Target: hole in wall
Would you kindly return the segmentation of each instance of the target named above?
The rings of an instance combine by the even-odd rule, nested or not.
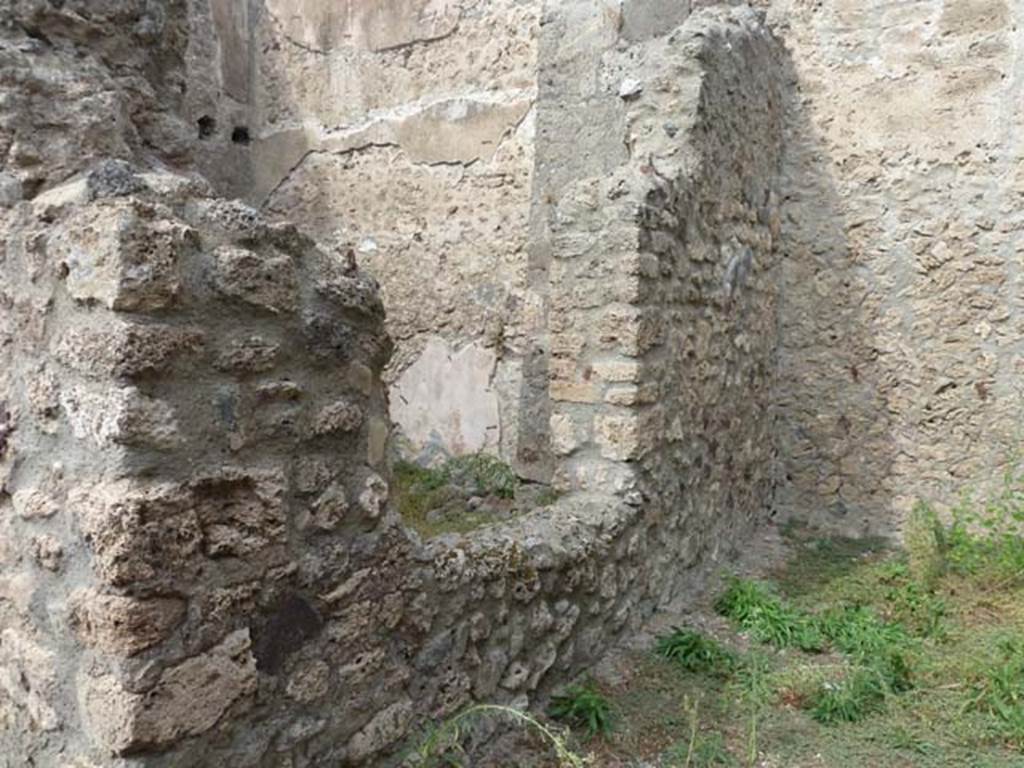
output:
[[[251,140],[248,128],[244,126],[237,126],[232,130],[231,139],[232,142],[238,144],[248,145]]]
[[[213,136],[216,131],[216,119],[208,115],[203,115],[197,120],[198,134],[199,138],[204,140]]]

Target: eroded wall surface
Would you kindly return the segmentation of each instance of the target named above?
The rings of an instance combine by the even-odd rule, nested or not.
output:
[[[0,751],[9,764],[57,765],[64,758],[164,752],[253,711],[280,710],[264,681],[274,680],[290,653],[323,628],[322,612],[306,596],[316,580],[333,580],[349,560],[348,542],[385,517],[386,484],[381,475],[388,421],[379,375],[390,349],[375,284],[289,226],[269,224],[243,204],[212,198],[204,181],[165,174],[134,174],[127,165],[107,161],[85,177],[47,191],[10,211],[4,257],[5,341],[12,379],[2,398],[10,420],[4,446],[2,633],[0,637],[0,708],[5,725]],[[172,764],[205,764],[194,756],[174,758]]]
[[[1024,60],[1021,55],[1021,5],[1007,0],[915,0],[908,3],[783,0],[771,3],[770,22],[793,54],[796,91],[787,138],[789,155],[783,227],[782,341],[778,389],[785,468],[780,503],[787,512],[855,532],[892,530],[917,496],[952,503],[963,487],[989,488],[1001,478],[999,468],[1020,443],[1022,161],[1020,131]]]

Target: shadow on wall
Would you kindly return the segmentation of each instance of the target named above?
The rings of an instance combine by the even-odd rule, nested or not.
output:
[[[887,376],[874,318],[867,308],[880,301],[879,290],[847,235],[852,225],[846,218],[826,144],[812,122],[792,59],[785,57],[788,105],[783,166],[778,375],[775,403],[781,466],[775,513],[778,519],[798,519],[848,535],[893,533],[897,525],[890,468],[897,456],[892,419],[882,386]]]

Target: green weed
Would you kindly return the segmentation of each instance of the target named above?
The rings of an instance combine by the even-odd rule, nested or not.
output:
[[[691,739],[674,745],[665,752],[663,764],[668,768],[725,768],[736,765],[735,759],[726,746],[722,735],[718,733],[698,733],[692,735]]]
[[[570,749],[564,736],[527,713],[511,707],[496,705],[481,704],[472,706],[430,729],[408,757],[416,768],[433,768],[437,766],[463,766],[462,758],[466,757],[463,746],[463,742],[471,730],[483,719],[503,719],[538,733],[555,754],[559,768],[586,768],[591,761]]]
[[[1024,577],[1024,485],[1024,470],[1019,462],[1013,462],[1004,473],[1002,490],[983,505],[976,504],[970,494],[965,494],[952,512],[952,523],[943,533],[946,543],[946,558],[948,566],[962,573],[993,572],[1002,578],[1015,580]]]
[[[948,607],[946,601],[916,581],[911,581],[889,587],[884,596],[894,619],[905,626],[918,637],[944,639],[948,635],[945,623],[948,613]]]
[[[886,696],[904,692],[912,688],[911,671],[906,653],[912,641],[901,626],[883,621],[870,608],[863,606],[842,606],[826,612],[820,622],[823,633],[837,649],[850,657],[855,665],[852,673],[837,681],[826,682],[812,699],[811,708],[812,716],[821,723],[855,722],[880,709]]]
[[[857,722],[881,709],[885,700],[886,688],[883,678],[876,670],[870,667],[857,667],[839,681],[826,681],[809,701],[809,712],[816,721],[827,725]]]
[[[794,647],[811,652],[821,651],[824,646],[823,638],[813,618],[791,607],[762,583],[733,577],[730,581],[726,590],[715,603],[715,609],[722,615],[734,621],[757,641],[773,645],[779,648]]]
[[[483,453],[449,459],[439,467],[428,468],[409,462],[398,462],[393,468],[393,496],[398,511],[405,523],[427,538],[444,533],[464,533],[494,522],[494,518],[482,512],[469,509],[466,502],[470,496],[493,496],[503,499],[513,499],[519,486],[518,478],[510,467],[495,457]],[[431,519],[430,512],[444,508],[446,512],[435,521]]]
[[[919,736],[902,725],[897,725],[886,733],[885,739],[887,744],[894,749],[908,751],[923,756],[931,755],[937,751],[934,743]]]
[[[1018,745],[1024,745],[1024,641],[1017,638],[1011,638],[1001,642],[999,648],[1001,657],[984,671],[976,686],[975,697],[972,703],[978,709],[996,717],[1001,723],[1008,739]]]
[[[688,672],[696,672],[722,676],[728,675],[735,666],[737,656],[716,641],[692,630],[675,627],[669,634],[660,636],[656,639],[655,652],[659,655],[674,662],[682,669]]]
[[[519,482],[517,475],[505,462],[489,454],[480,453],[471,455],[455,457],[444,463],[438,471],[448,484],[466,488],[476,495],[484,496],[493,495],[499,498],[510,499],[514,498]]]
[[[928,588],[933,587],[937,581],[946,571],[948,562],[947,553],[949,545],[947,540],[945,528],[932,508],[926,503],[919,501],[914,506],[904,526],[904,546],[907,551],[909,570],[916,582]]]
[[[564,721],[576,728],[583,728],[590,739],[598,735],[607,736],[613,731],[613,722],[611,705],[607,698],[591,683],[571,686],[563,693],[552,698],[549,713],[553,718]]]
[[[870,658],[876,655],[907,647],[911,639],[900,625],[887,622],[879,618],[872,608],[861,605],[844,605],[830,609],[823,614],[819,621],[821,632],[839,651],[859,659]]]

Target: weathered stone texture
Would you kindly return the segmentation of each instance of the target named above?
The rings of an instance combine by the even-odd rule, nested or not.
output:
[[[1017,49],[1022,6],[1006,0],[926,0],[905,5],[876,2],[805,3],[772,1],[769,20],[792,50],[794,93],[787,132],[787,167],[781,244],[782,286],[778,400],[785,482],[780,486],[779,505],[785,512],[854,533],[893,530],[917,497],[952,503],[965,486],[987,491],[1003,474],[996,468],[1016,451],[1019,441],[1019,285],[1022,68]]]
[[[137,0],[72,0],[56,3],[40,0],[6,0],[0,12],[0,86],[5,96],[0,123],[1,195],[9,204],[60,183],[104,157],[130,158],[144,146],[149,153],[169,162],[185,162],[189,157],[192,132],[177,112],[182,100],[186,17],[184,0],[150,3]]]
[[[68,754],[97,767],[381,765],[415,726],[478,699],[527,706],[543,698],[734,546],[770,507],[855,531],[890,527],[915,495],[944,495],[990,466],[1016,440],[1018,159],[1021,76],[1011,36],[1019,9],[1001,0],[844,3],[768,2],[770,26],[749,8],[703,8],[707,2],[448,0],[151,3],[17,0],[0,33],[0,228],[0,765],[66,765]],[[566,492],[558,503],[499,526],[423,541],[402,527],[389,503],[387,386],[407,453],[496,452]],[[273,218],[284,213],[329,246]],[[247,197],[248,203],[219,199],[213,188]]]
[[[391,352],[376,284],[356,269],[347,245],[335,253],[242,203],[220,200],[197,178],[108,162],[5,210],[5,238],[0,388],[0,533],[0,717],[16,726],[0,735],[0,752],[57,765],[66,753],[103,765],[379,765],[418,722],[451,714],[475,698],[527,706],[587,665],[690,578],[689,568],[716,554],[710,531],[739,532],[763,507],[766,466],[771,458],[763,391],[770,387],[774,198],[778,103],[768,76],[778,68],[778,46],[750,11],[699,13],[676,31],[656,29],[666,9],[627,20],[572,3],[549,9],[543,36],[536,4],[438,5],[437,13],[407,15],[395,49],[371,14],[327,23],[314,44],[283,7],[252,19],[217,2],[196,4],[186,66],[200,50],[249,51],[248,30],[270,45],[253,70],[219,57],[224,100],[198,139],[198,157],[212,158],[227,123],[244,118],[252,158],[266,157],[289,121],[317,117],[320,142],[270,197],[269,208],[292,211],[322,235],[342,221],[356,257],[379,270],[400,346],[394,391],[411,402],[440,396],[414,379],[465,370],[465,387],[444,389],[437,415],[450,424],[461,417],[451,394],[473,404],[474,420],[444,435],[452,445],[510,450],[527,466],[546,466],[570,493],[555,504],[498,527],[423,542],[402,528],[390,507],[384,451],[389,426],[381,374]],[[342,67],[379,69],[362,102],[326,101],[315,90]],[[328,104],[356,121],[375,109],[366,147],[346,146]],[[491,25],[499,18],[515,35],[488,44],[490,68],[470,64],[472,40],[496,40]],[[530,457],[505,439],[531,425]],[[185,96],[183,110],[197,108],[211,84],[197,73],[200,93]],[[207,12],[220,32],[213,43],[198,32]],[[540,111],[531,105],[541,82],[549,100]],[[499,84],[496,93],[466,95],[483,82]],[[723,432],[720,445],[704,438],[711,423]],[[464,64],[460,80],[438,63]],[[533,119],[548,132],[533,145]],[[529,356],[530,382],[517,378]]]
[[[274,694],[285,660],[320,632],[298,633],[295,613],[280,614],[281,606],[325,590],[350,559],[346,541],[394,522],[383,510],[382,451],[369,453],[370,425],[387,425],[381,372],[390,350],[375,284],[341,255],[326,253],[291,226],[271,223],[251,208],[210,197],[208,187],[189,178],[100,165],[84,179],[53,188],[5,213],[4,286],[20,303],[4,310],[16,329],[4,335],[4,432],[0,529],[0,719],[0,765],[16,754],[39,765],[58,765],[68,750],[114,766],[120,754],[170,764],[210,765],[198,736],[228,741],[247,710],[261,720]],[[309,326],[332,327],[344,343],[306,350]],[[318,531],[334,531],[334,543],[320,542],[299,523],[311,513]],[[191,739],[197,753],[177,757],[173,750]],[[307,682],[300,687],[335,691],[325,683]],[[305,468],[312,460],[322,469],[311,475]],[[222,755],[246,749],[226,746]]]

